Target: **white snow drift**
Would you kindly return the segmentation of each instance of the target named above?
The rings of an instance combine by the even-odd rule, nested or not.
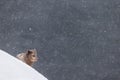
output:
[[[8,54],[9,53],[2,51],[4,50],[0,50],[0,80],[49,80],[46,78],[41,74],[31,67],[21,61],[14,57]]]

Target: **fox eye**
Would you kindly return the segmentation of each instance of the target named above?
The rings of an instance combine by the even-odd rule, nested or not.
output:
[[[32,55],[32,57],[35,57],[35,55]]]

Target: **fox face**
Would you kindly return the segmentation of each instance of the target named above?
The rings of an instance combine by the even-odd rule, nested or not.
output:
[[[37,53],[36,49],[30,49],[32,50],[28,50],[26,54],[26,59],[30,61],[32,63],[36,62],[38,60]]]
[[[17,57],[18,59],[24,62],[30,66],[34,65],[32,64],[36,62],[37,62],[38,58],[37,56],[37,52],[36,49],[29,49],[31,50],[27,50],[26,52],[18,54]]]

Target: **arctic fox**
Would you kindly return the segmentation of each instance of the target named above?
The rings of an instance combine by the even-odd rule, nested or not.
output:
[[[37,52],[36,49],[29,49],[31,50],[27,50],[26,52],[18,54],[16,57],[20,60],[24,62],[30,66],[34,65],[32,64],[36,62],[37,62],[38,58],[37,56]]]

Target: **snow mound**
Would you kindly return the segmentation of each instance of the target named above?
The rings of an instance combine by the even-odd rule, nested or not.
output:
[[[41,74],[31,67],[21,61],[14,57],[10,55],[6,52],[2,50],[0,50],[0,80],[49,80],[46,78]]]

